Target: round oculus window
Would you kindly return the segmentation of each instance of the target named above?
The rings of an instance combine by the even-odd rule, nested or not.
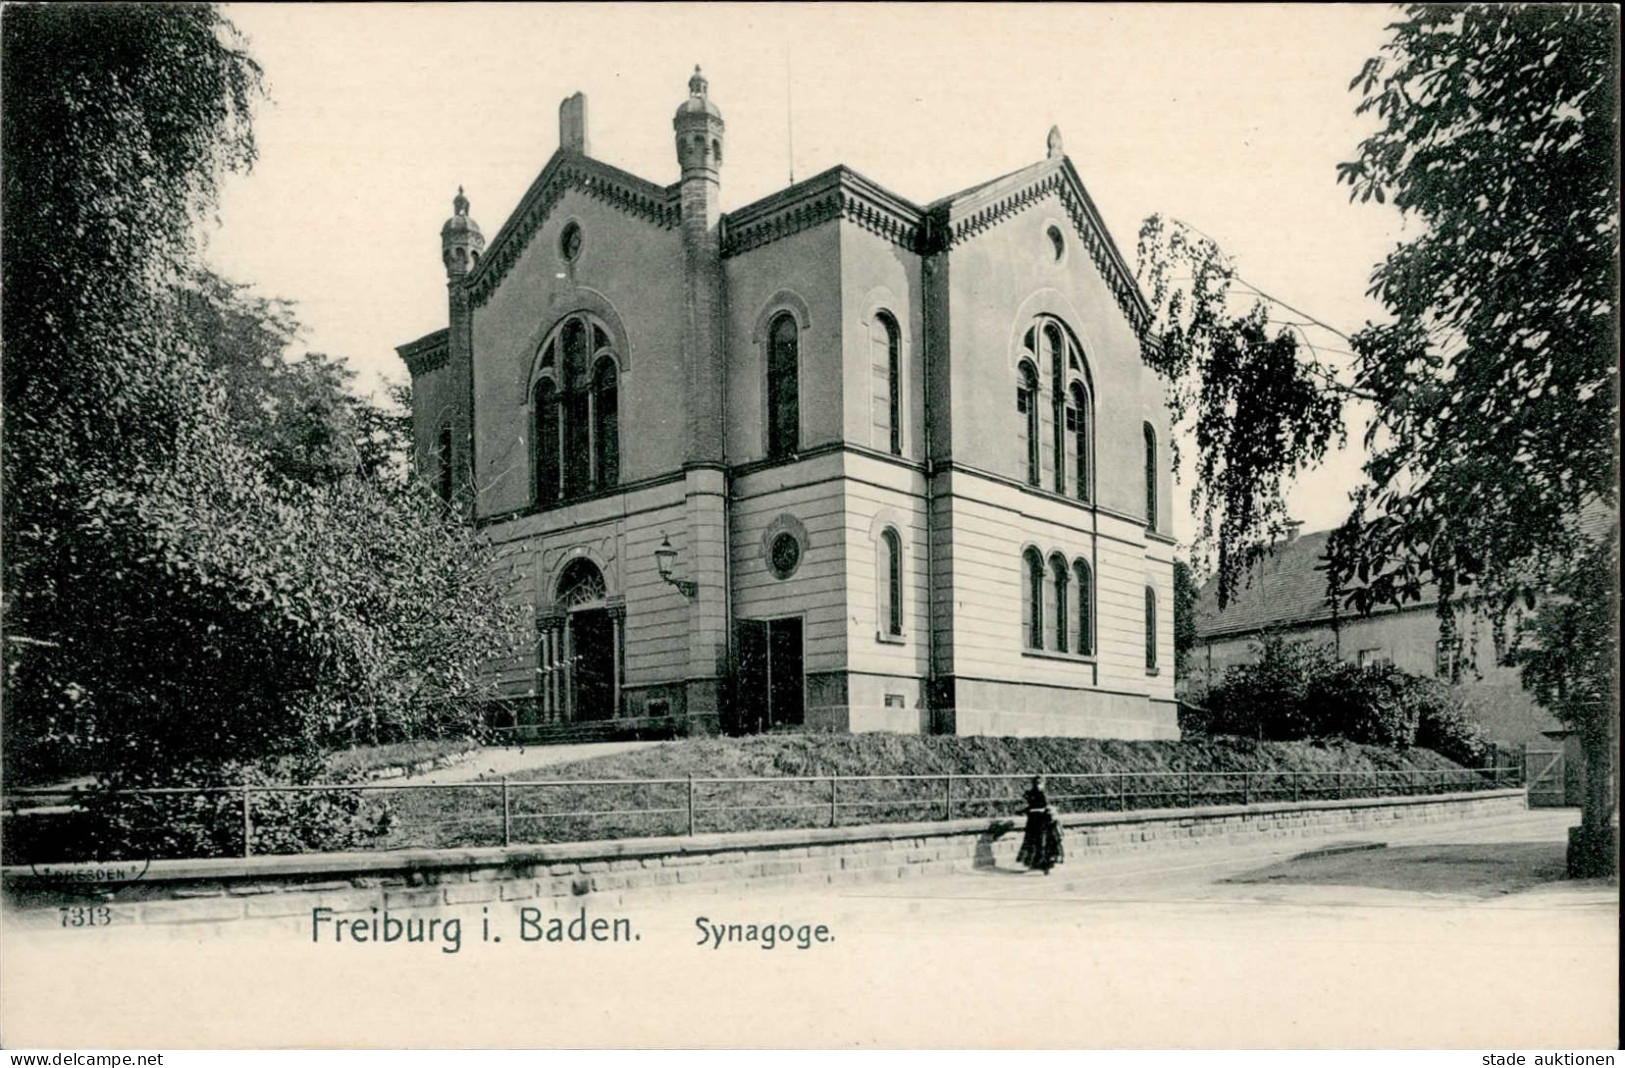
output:
[[[578,223],[572,222],[565,227],[560,239],[560,249],[562,257],[568,262],[574,262],[579,255],[582,243],[582,230]]]
[[[798,567],[802,554],[801,545],[793,534],[785,532],[777,535],[771,543],[770,552],[771,566],[776,576],[781,579],[788,578]]]

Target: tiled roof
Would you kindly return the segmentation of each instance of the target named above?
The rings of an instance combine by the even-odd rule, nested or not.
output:
[[[1331,618],[1333,607],[1327,596],[1326,545],[1332,531],[1318,531],[1276,543],[1233,594],[1222,613],[1217,606],[1217,578],[1210,579],[1199,592],[1196,616],[1197,636],[1205,638],[1247,633],[1276,627],[1306,624]],[[1422,599],[1405,607],[1409,608],[1434,604],[1436,590],[1431,584],[1424,587]],[[1379,608],[1377,612],[1394,610]]]
[[[1254,566],[1247,581],[1234,593],[1222,613],[1217,605],[1217,578],[1210,579],[1199,592],[1196,615],[1197,636],[1204,638],[1239,635],[1277,627],[1300,625],[1331,619],[1334,609],[1328,598],[1325,551],[1331,531],[1318,531],[1274,544],[1268,555]],[[1578,516],[1579,531],[1586,539],[1594,541],[1604,536],[1616,521],[1616,513],[1599,503],[1582,508]],[[1404,610],[1433,606],[1437,600],[1437,587],[1431,582],[1423,585],[1419,601],[1405,603]],[[1392,606],[1378,606],[1373,613],[1396,611]]]

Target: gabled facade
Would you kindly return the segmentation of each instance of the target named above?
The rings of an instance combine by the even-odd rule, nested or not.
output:
[[[460,192],[442,236],[450,325],[399,350],[413,374],[418,470],[505,548],[516,577],[513,596],[535,612],[535,649],[502,664],[502,680],[521,722],[669,715],[711,726],[1175,738],[1168,419],[1160,383],[1141,357],[1148,310],[1054,130],[1042,161],[922,208],[839,166],[724,216],[718,205],[727,129],[698,69],[673,121],[680,180],[661,187],[590,157],[583,96],[562,103],[559,147],[488,247]]]

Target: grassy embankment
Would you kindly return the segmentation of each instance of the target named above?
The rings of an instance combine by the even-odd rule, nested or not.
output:
[[[933,778],[839,784],[840,824],[939,819],[945,815],[949,776],[1047,774],[1050,800],[1066,812],[1230,803],[1255,800],[1370,795],[1445,789],[1449,784],[1480,781],[1477,775],[1426,749],[1400,751],[1343,743],[1272,743],[1226,738],[1174,743],[1062,738],[1016,738],[888,735],[782,734],[739,739],[693,739],[511,775],[509,780],[681,779],[665,785],[509,787],[513,842],[552,842],[685,833],[688,827],[688,778],[922,775]],[[502,829],[500,778],[486,776],[487,790],[426,790],[392,794],[397,827],[377,848],[500,845]],[[830,825],[830,781],[700,784],[695,787],[698,832],[824,826]],[[1025,781],[955,779],[952,786],[954,817],[1015,816]],[[1375,772],[1427,772],[1409,790]],[[1223,778],[1188,776],[1184,773],[1231,772]]]

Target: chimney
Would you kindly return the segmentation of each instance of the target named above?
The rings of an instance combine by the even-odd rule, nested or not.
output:
[[[1296,540],[1304,524],[1302,520],[1288,519],[1285,524],[1287,531],[1285,541],[1290,544]]]
[[[583,155],[588,154],[587,126],[587,102],[584,93],[578,91],[561,102],[559,112],[560,149]]]

